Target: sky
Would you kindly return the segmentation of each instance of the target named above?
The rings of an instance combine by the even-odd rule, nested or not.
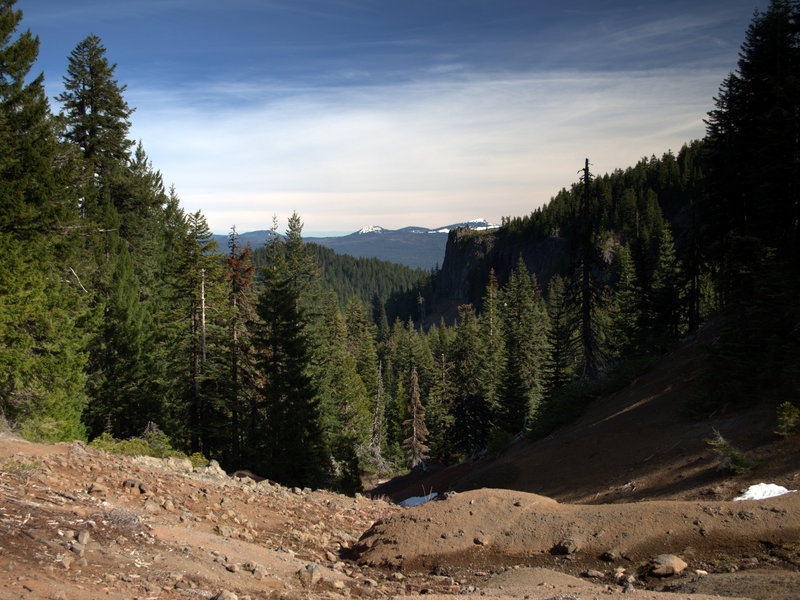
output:
[[[765,10],[767,0],[354,0],[16,0],[24,15],[21,27],[40,37],[40,54],[33,71],[44,72],[47,94],[54,99],[62,90],[70,51],[89,34],[100,36],[128,104],[133,108],[131,138],[140,141],[167,186],[174,185],[185,211],[202,210],[213,232],[267,230],[276,217],[282,229],[292,211],[300,214],[306,235],[350,233],[366,225],[438,227],[479,217],[498,224],[503,216],[525,216],[577,180],[586,157],[595,175],[627,168],[642,158],[665,153],[705,134],[704,119],[724,78],[735,69],[739,50],[755,9]]]

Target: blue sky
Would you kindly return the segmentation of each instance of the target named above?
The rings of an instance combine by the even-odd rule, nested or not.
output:
[[[136,108],[131,135],[141,142],[167,185],[174,184],[186,211],[202,210],[214,231],[267,229],[276,215],[282,224],[293,210],[300,214],[307,233],[350,232],[371,224],[392,228],[414,225],[433,227],[478,217],[498,222],[502,216],[526,215],[576,180],[586,156],[597,174],[633,165],[641,157],[665,152],[704,135],[703,120],[724,77],[736,67],[737,55],[754,10],[767,7],[767,0],[610,0],[546,2],[521,0],[17,0],[24,15],[22,26],[40,37],[40,55],[35,71],[44,71],[49,96],[60,93],[70,51],[91,32],[101,37],[129,105]]]

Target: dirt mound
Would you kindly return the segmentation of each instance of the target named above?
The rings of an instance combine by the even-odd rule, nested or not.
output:
[[[575,505],[561,504],[540,496],[503,490],[479,490],[453,495],[442,501],[432,502],[397,514],[375,525],[360,541],[356,548],[360,561],[373,566],[434,571],[442,565],[466,565],[479,568],[515,565],[549,566],[565,559],[582,568],[609,568],[635,565],[646,566],[651,559],[661,554],[680,554],[693,567],[707,569],[722,554],[728,559],[768,554],[772,549],[792,546],[800,540],[800,494],[792,493],[766,500],[737,502],[691,502],[665,501],[604,505]]]

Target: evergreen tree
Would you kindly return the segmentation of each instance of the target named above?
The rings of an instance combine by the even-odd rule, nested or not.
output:
[[[235,465],[241,464],[246,429],[243,425],[247,409],[253,402],[258,379],[255,363],[255,351],[253,345],[251,327],[255,320],[255,312],[252,302],[252,292],[251,287],[254,276],[255,266],[252,261],[252,250],[249,244],[242,248],[239,243],[234,226],[228,240],[229,252],[226,272],[228,284],[228,300],[231,317],[228,328],[228,336],[230,361],[228,401],[230,413],[231,431],[230,464]]]
[[[38,54],[39,40],[28,31],[11,40],[22,18],[22,11],[14,11],[15,0],[3,0],[0,4],[0,180],[2,187],[0,194],[0,232],[12,233],[23,242],[42,234],[63,234],[74,217],[74,196],[67,188],[67,178],[69,174],[61,164],[69,165],[63,150],[57,143],[55,127],[45,92],[43,73],[27,81]]]
[[[69,153],[58,145],[41,75],[27,79],[38,52],[38,41],[28,30],[13,39],[23,13],[14,10],[14,0],[3,0],[0,5],[0,412],[10,421],[18,423],[25,437],[54,440],[83,438],[85,434],[80,418],[86,401],[84,367],[86,362],[84,333],[80,324],[86,316],[88,295],[81,281],[82,270],[75,261],[74,237],[68,234],[75,216],[76,197],[69,187]]]
[[[488,282],[482,302],[482,312],[479,319],[479,329],[481,340],[479,346],[481,353],[479,380],[480,391],[493,411],[497,409],[504,365],[504,356],[502,324],[499,296],[499,285],[493,268],[491,269]]]
[[[481,378],[481,349],[477,319],[471,305],[461,305],[459,309],[459,321],[456,329],[451,351],[452,363],[450,382],[454,399],[454,440],[456,447],[467,453],[474,452],[484,447],[489,431],[491,420],[488,416],[491,412],[491,406],[481,392],[479,383]]]
[[[262,324],[256,338],[258,365],[264,380],[259,390],[263,408],[261,413],[259,454],[256,468],[267,476],[288,485],[316,485],[321,482],[324,459],[317,394],[307,370],[311,357],[311,346],[308,336],[308,319],[301,297],[303,290],[302,272],[291,272],[290,265],[304,265],[302,257],[290,255],[294,252],[302,252],[302,242],[297,231],[291,243],[278,236],[274,225],[267,243],[269,261],[262,269],[263,289],[259,297],[256,310]]]
[[[586,158],[581,192],[579,233],[577,239],[576,257],[573,284],[575,291],[573,297],[576,303],[575,318],[582,365],[580,375],[582,379],[592,379],[599,373],[602,362],[598,313],[601,305],[600,287],[598,273],[604,266],[599,257],[595,243],[596,209],[591,186],[592,176],[589,170],[589,162]]]
[[[131,257],[119,234],[119,218],[114,207],[106,202],[103,220],[104,226],[104,256],[100,278],[95,281],[99,294],[96,300],[101,313],[101,320],[91,347],[89,367],[92,402],[88,408],[86,421],[90,427],[90,435],[95,436],[105,431],[119,437],[128,437],[140,434],[150,422],[162,422],[161,408],[157,402],[158,394],[146,384],[151,370],[152,349],[150,345],[151,317],[139,299],[139,284],[135,276]]]
[[[19,424],[21,433],[28,439],[56,441],[86,438],[81,416],[86,402],[84,366],[86,361],[82,332],[76,325],[75,316],[84,307],[77,292],[61,282],[43,267],[35,251],[43,246],[22,245],[9,234],[0,231],[0,412],[8,421]]]
[[[727,253],[737,237],[754,237],[763,245],[775,249],[779,258],[794,256],[797,251],[797,236],[800,219],[799,185],[800,161],[800,140],[797,135],[800,119],[797,108],[800,95],[800,83],[796,75],[800,66],[800,4],[795,0],[772,0],[765,12],[757,12],[747,31],[739,56],[738,69],[724,80],[716,100],[716,108],[708,114],[707,126],[710,196],[712,201],[708,216],[715,225],[718,255]],[[736,272],[728,272],[731,285],[735,286]],[[757,254],[752,260],[759,261]]]
[[[115,173],[128,163],[133,142],[127,138],[130,127],[130,119],[133,109],[129,108],[123,97],[126,86],[122,86],[113,78],[116,65],[108,62],[106,50],[98,36],[91,34],[80,42],[70,54],[67,73],[64,79],[64,91],[56,98],[64,107],[63,119],[66,126],[65,138],[79,147],[87,163],[86,180],[92,184],[97,176],[101,184],[109,183]],[[90,210],[91,206],[83,208]]]
[[[496,424],[508,433],[515,434],[525,430],[530,416],[535,413],[544,393],[547,378],[545,369],[547,357],[547,314],[543,306],[537,284],[528,271],[521,256],[502,295],[503,313],[503,329],[505,338],[506,369],[500,395],[501,404]]]
[[[617,358],[626,357],[634,352],[639,335],[638,328],[641,322],[637,300],[637,283],[635,270],[629,249],[625,246],[621,246],[616,253],[612,264],[616,281],[616,287],[611,318],[610,346],[612,351]]]
[[[681,291],[680,287],[681,275],[680,265],[676,254],[670,227],[665,224],[659,237],[658,251],[656,268],[653,275],[653,311],[655,335],[654,343],[661,352],[667,351],[668,345],[679,339],[681,332]]]
[[[548,335],[549,352],[546,367],[547,376],[546,387],[552,393],[569,383],[573,377],[575,364],[573,340],[574,336],[572,328],[573,319],[570,314],[570,303],[567,297],[567,284],[565,278],[559,275],[554,275],[548,283],[547,308],[549,324]]]
[[[798,233],[800,223],[800,113],[797,108],[800,102],[800,3],[795,0],[772,0],[765,12],[757,12],[748,29],[739,56],[738,69],[723,82],[715,103],[717,107],[708,114],[706,145],[708,194],[702,217],[709,225],[708,237],[715,242],[709,254],[719,272],[718,287],[725,319],[713,353],[715,368],[707,377],[706,386],[711,411],[721,401],[741,405],[750,403],[764,387],[784,386],[787,393],[794,395],[792,379],[800,349],[796,334],[800,282],[789,273],[796,273],[800,264]]]
[[[416,367],[412,367],[409,410],[410,418],[403,422],[408,437],[402,442],[407,454],[407,462],[412,469],[416,467],[426,459],[429,448],[425,444],[428,437],[428,432],[425,423],[425,408],[421,402]]]
[[[372,415],[370,408],[370,400],[365,386],[357,372],[355,361],[346,349],[347,339],[345,323],[339,311],[335,297],[331,291],[323,308],[322,319],[317,331],[317,337],[313,352],[310,371],[317,394],[323,440],[335,463],[335,475],[341,488],[347,493],[360,492],[360,468],[356,449],[367,449],[371,435]]]
[[[455,419],[453,413],[455,400],[451,378],[452,364],[447,361],[445,353],[441,353],[435,364],[435,378],[428,395],[425,414],[426,424],[429,434],[429,447],[431,456],[445,463],[449,462],[455,453],[455,442],[457,437],[454,433]]]

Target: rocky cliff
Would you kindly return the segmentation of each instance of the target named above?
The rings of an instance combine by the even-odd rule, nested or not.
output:
[[[569,262],[569,240],[554,234],[541,240],[509,235],[505,229],[482,231],[459,228],[449,232],[444,261],[434,283],[433,304],[435,311],[428,317],[435,322],[443,315],[449,323],[455,318],[457,306],[467,303],[479,306],[487,285],[490,272],[493,268],[501,286],[507,281],[512,270],[521,256],[530,272],[534,274],[541,288],[545,288],[553,273],[564,272]]]

